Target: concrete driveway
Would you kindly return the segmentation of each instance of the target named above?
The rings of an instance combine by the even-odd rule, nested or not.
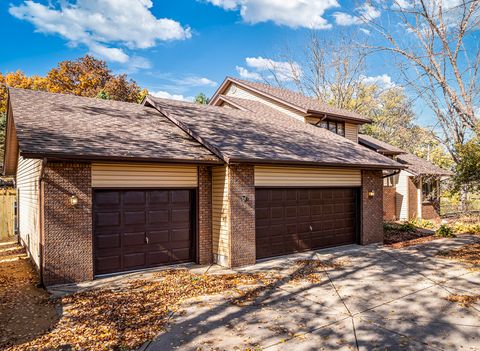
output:
[[[284,278],[260,291],[254,302],[243,306],[232,305],[226,296],[211,296],[188,302],[182,312],[174,315],[168,331],[142,349],[150,351],[177,349],[184,350],[428,350],[480,350],[480,305],[476,304],[467,308],[444,299],[451,294],[480,294],[480,272],[472,272],[463,264],[434,256],[441,250],[447,250],[473,242],[480,242],[479,237],[464,236],[454,239],[440,240],[409,248],[396,250],[378,246],[351,246],[283,257],[266,261],[238,271],[278,271]],[[299,258],[310,258],[323,260],[342,259],[344,266],[325,269],[318,282],[291,282],[287,273]]]

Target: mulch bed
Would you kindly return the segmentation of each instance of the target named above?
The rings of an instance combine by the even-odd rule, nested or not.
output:
[[[384,230],[384,244],[391,248],[397,249],[411,246],[421,244],[435,240],[440,239],[428,231],[423,230],[407,231],[403,231],[392,226],[393,228]]]

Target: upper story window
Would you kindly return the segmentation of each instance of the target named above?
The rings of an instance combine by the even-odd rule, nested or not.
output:
[[[323,120],[318,123],[318,126],[329,130],[332,132],[342,136],[345,137],[345,124],[344,122],[328,120],[327,118],[327,120]]]

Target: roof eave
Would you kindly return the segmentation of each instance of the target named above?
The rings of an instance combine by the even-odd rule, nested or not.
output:
[[[336,114],[327,112],[314,110],[307,110],[307,114],[320,115],[325,115],[329,116],[343,120],[356,124],[368,124],[373,122],[369,119],[362,119]]]
[[[97,155],[75,154],[52,153],[46,152],[25,152],[21,151],[20,155],[25,158],[41,159],[46,158],[50,160],[58,160],[65,161],[70,160],[90,162],[92,161],[115,162],[130,162],[153,163],[172,163],[179,164],[177,163],[188,164],[210,164],[212,165],[225,164],[221,159],[213,160],[187,159],[159,158],[131,157],[129,156],[109,156]]]
[[[258,159],[238,158],[230,157],[228,163],[230,164],[239,163],[260,164],[264,164],[268,165],[272,164],[283,165],[290,165],[318,167],[350,168],[368,170],[402,170],[407,168],[399,164],[398,165],[366,164],[337,163],[329,162],[302,161],[292,160],[274,160]]]

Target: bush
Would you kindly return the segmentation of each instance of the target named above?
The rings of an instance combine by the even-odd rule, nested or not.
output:
[[[453,226],[453,231],[458,234],[463,234],[467,233],[474,234],[480,234],[480,224],[475,224],[460,222],[456,222]]]
[[[414,219],[410,221],[414,226],[425,229],[434,229],[435,227],[434,223],[431,221],[423,219]]]
[[[454,229],[444,224],[442,224],[437,230],[435,233],[435,235],[440,237],[447,238],[452,238],[457,236],[454,233]]]
[[[409,221],[404,221],[406,222],[402,223],[399,229],[400,231],[407,232],[415,232],[417,229],[417,227],[413,222]]]

